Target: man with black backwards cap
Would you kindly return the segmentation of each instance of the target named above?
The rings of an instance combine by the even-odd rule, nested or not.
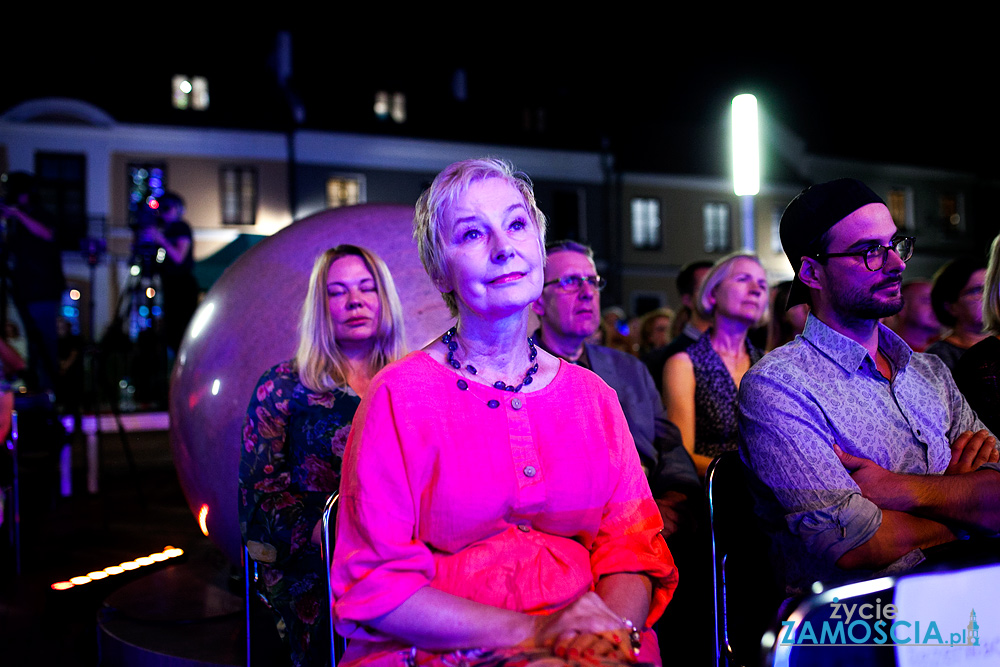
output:
[[[932,355],[916,353],[878,320],[900,311],[902,274],[915,240],[900,234],[883,200],[859,180],[843,179],[808,187],[789,204],[780,220],[780,238],[796,274],[787,306],[808,302],[812,309],[801,337],[767,355],[743,377],[739,398],[742,458],[770,493],[753,483],[761,511],[771,528],[788,591],[805,590],[815,580],[829,581],[903,571],[925,559],[923,550],[950,542],[969,533],[995,535],[1000,529],[1000,472],[995,441],[959,393],[946,366]]]

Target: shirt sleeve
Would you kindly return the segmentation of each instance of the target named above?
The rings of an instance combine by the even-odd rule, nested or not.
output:
[[[292,474],[287,456],[290,401],[297,381],[279,366],[265,373],[260,379],[251,398],[244,423],[239,474],[238,508],[242,533],[252,557],[264,563],[281,565],[297,552],[299,547],[307,542],[311,535],[306,535],[300,521],[305,499],[292,485]]]
[[[335,602],[333,609],[338,631],[347,636],[370,636],[360,627],[363,623],[393,610],[434,578],[435,564],[430,548],[416,536],[417,510],[409,479],[400,433],[406,419],[394,411],[391,389],[384,383],[371,387],[357,412],[345,452],[331,580]]]
[[[595,583],[603,576],[618,573],[641,573],[650,577],[654,585],[650,611],[645,623],[649,628],[662,614],[677,587],[678,574],[671,555],[660,533],[663,526],[657,507],[653,500],[625,419],[618,404],[615,402],[606,409],[605,422],[613,447],[611,464],[617,479],[605,508],[600,527],[591,550],[591,566]]]
[[[743,377],[739,394],[741,449],[742,459],[763,484],[770,489],[783,509],[785,522],[792,535],[801,539],[809,552],[832,565],[847,552],[871,539],[881,525],[882,511],[863,495],[834,452],[835,437],[818,404],[806,393],[783,380],[777,372],[760,373],[752,370]]]

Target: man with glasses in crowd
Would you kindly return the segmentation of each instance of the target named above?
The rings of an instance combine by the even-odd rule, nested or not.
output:
[[[704,596],[705,586],[710,586],[709,574],[703,565],[708,561],[700,549],[705,540],[698,534],[703,494],[692,460],[683,446],[679,430],[667,417],[659,394],[646,367],[638,358],[618,350],[584,342],[599,329],[601,316],[600,292],[606,285],[606,280],[598,275],[591,248],[573,241],[560,241],[548,244],[543,293],[532,306],[541,324],[533,336],[537,345],[554,355],[592,371],[616,391],[665,527],[663,533],[680,571],[685,573],[670,605],[659,623],[661,647],[676,658],[678,650],[677,636],[684,637],[686,649],[697,663],[708,656],[698,652],[704,647],[711,647],[711,599]]]
[[[780,221],[781,243],[796,273],[787,306],[808,302],[812,309],[801,337],[767,355],[743,377],[740,392],[741,456],[766,489],[752,483],[764,521],[772,529],[788,592],[807,590],[815,579],[827,582],[904,571],[926,559],[926,549],[949,543],[969,533],[995,535],[1000,529],[1000,477],[995,440],[969,407],[943,363],[932,355],[916,353],[878,320],[897,313],[903,305],[901,287],[904,268],[913,251],[914,239],[900,234],[883,200],[859,180],[843,179],[808,187],[788,205]]]
[[[667,536],[676,530],[679,519],[677,512],[686,492],[700,487],[693,465],[682,445],[679,430],[666,417],[659,395],[645,366],[634,356],[606,347],[585,342],[599,328],[601,315],[600,292],[607,283],[597,273],[591,248],[573,241],[561,241],[548,245],[544,287],[541,297],[532,305],[541,325],[533,337],[537,345],[554,355],[593,371],[616,391],[654,495],[660,504]]]

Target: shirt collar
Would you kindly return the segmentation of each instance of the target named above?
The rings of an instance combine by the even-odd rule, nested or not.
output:
[[[585,368],[591,370],[587,349],[588,345],[584,344],[583,349],[579,358],[575,360],[571,360],[555,353],[545,345],[542,339],[542,331],[540,327],[532,334],[532,338],[537,346],[555,356],[568,362]]]
[[[697,327],[689,322],[685,324],[682,330],[683,334],[694,340],[699,339],[704,332]]]
[[[859,343],[834,330],[810,313],[802,334],[809,342],[849,372],[857,371],[868,354],[867,349]],[[913,351],[900,337],[883,324],[879,323],[879,348],[888,359],[896,371],[902,370],[908,363]]]

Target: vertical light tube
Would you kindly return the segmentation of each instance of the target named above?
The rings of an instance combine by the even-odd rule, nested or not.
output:
[[[759,164],[758,114],[756,97],[750,94],[742,94],[735,97],[732,102],[732,130],[734,177],[734,191],[737,196],[756,195],[759,191],[760,173]]]

